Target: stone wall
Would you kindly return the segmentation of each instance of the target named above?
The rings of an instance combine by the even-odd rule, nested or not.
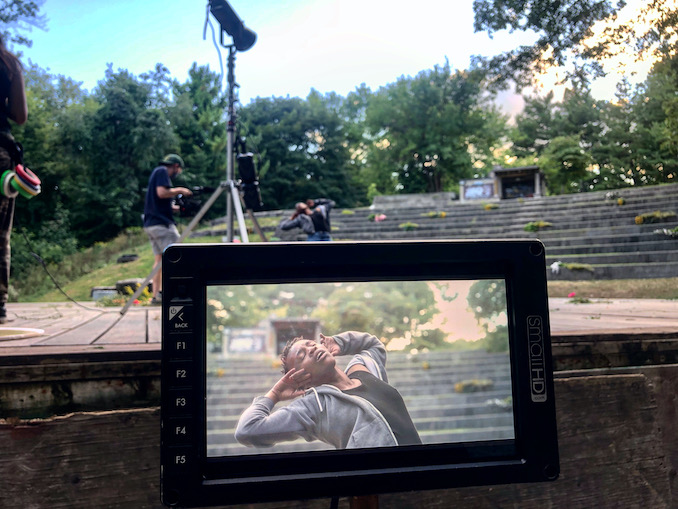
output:
[[[678,407],[677,403],[678,385],[677,342],[674,335],[554,337],[555,388],[561,468],[561,477],[553,483],[493,486],[378,495],[380,508],[462,507],[487,508],[573,508],[640,507],[667,508],[678,507]],[[159,508],[159,453],[160,413],[157,407],[89,412],[75,412],[43,419],[23,420],[16,417],[0,421],[0,507],[43,508]],[[61,384],[81,382],[78,372],[95,387],[115,385],[130,386],[147,370],[150,386],[155,386],[157,364],[151,358],[103,363],[81,362],[70,365],[65,361],[46,370],[35,357],[32,366],[15,366],[4,371],[3,385],[11,385],[10,378],[26,373],[16,387],[29,383],[23,395],[49,388],[50,378],[60,377]],[[432,379],[450,375],[430,364],[426,370],[408,368],[394,358],[394,380],[406,385],[432,387]],[[328,508],[329,499],[248,505],[252,508]],[[157,401],[157,393],[130,393],[129,402],[142,405],[145,397]],[[348,508],[349,499],[340,499],[339,507]],[[111,392],[118,399],[121,393]]]
[[[655,509],[676,507],[676,469],[678,465],[678,440],[675,398],[678,391],[678,365],[628,369],[618,373],[577,371],[561,373],[555,383],[562,476],[555,482],[385,494],[379,495],[379,507],[405,509],[464,507],[485,508],[586,508],[651,507]],[[7,507],[64,509],[129,507],[138,509],[162,507],[159,498],[159,409],[152,408],[93,413],[79,413],[43,420],[0,424],[0,476],[2,483],[0,506]],[[311,509],[330,507],[328,499],[233,506],[265,509],[282,508]],[[339,508],[349,507],[349,499],[340,499]]]

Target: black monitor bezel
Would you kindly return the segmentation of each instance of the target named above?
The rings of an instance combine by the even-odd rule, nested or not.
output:
[[[162,378],[161,495],[165,505],[200,506],[367,494],[476,485],[555,480],[559,471],[545,270],[544,247],[538,240],[523,241],[445,241],[222,244],[194,244],[170,246],[163,255],[163,343]],[[206,456],[206,359],[205,330],[206,286],[218,284],[296,283],[334,281],[505,279],[506,285],[515,433],[515,441],[476,442],[374,449],[267,454],[216,458]],[[172,356],[170,323],[165,319],[172,302],[193,308],[191,358],[178,360]],[[547,401],[532,401],[528,317],[540,317]],[[171,411],[171,404],[177,393],[186,394],[195,405],[181,418]],[[170,433],[170,425],[179,419],[191,426],[190,440],[178,443]],[[181,386],[172,376],[178,363],[189,368],[192,383]],[[186,452],[185,463],[176,466],[177,451]]]

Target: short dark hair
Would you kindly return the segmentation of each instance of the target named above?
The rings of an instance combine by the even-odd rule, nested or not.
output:
[[[286,364],[287,360],[287,356],[289,355],[289,352],[294,344],[299,341],[307,338],[300,336],[287,341],[287,342],[280,356],[280,360],[282,365],[282,373],[285,374],[289,371],[289,369]]]

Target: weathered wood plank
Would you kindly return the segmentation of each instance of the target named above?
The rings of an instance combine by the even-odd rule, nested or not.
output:
[[[562,477],[557,482],[379,495],[380,509],[472,507],[477,508],[602,508],[651,507],[655,509],[676,507],[676,501],[671,498],[670,467],[663,449],[677,450],[678,436],[662,434],[659,418],[675,417],[675,409],[658,411],[654,386],[664,384],[662,374],[657,372],[654,384],[642,374],[573,377],[556,380],[556,390]],[[159,413],[157,409],[72,415],[28,424],[0,424],[0,477],[3,487],[0,491],[0,506],[66,508],[117,507],[159,508]],[[311,509],[329,507],[328,499],[252,505],[247,507]],[[678,365],[664,371],[671,379],[662,390],[662,401],[669,399],[670,390],[676,386]],[[340,508],[348,508],[348,499],[341,499]]]
[[[76,329],[70,330],[66,333],[51,336],[49,339],[49,345],[70,345],[91,344],[110,326],[120,317],[119,313],[103,313],[93,319],[78,326]]]
[[[147,338],[149,343],[160,343],[162,338],[161,333],[162,328],[161,317],[162,310],[158,307],[153,308],[149,308],[148,313],[148,320],[147,324],[148,328]]]
[[[110,330],[104,334],[101,338],[96,341],[96,344],[128,344],[141,341],[145,343],[147,324],[147,314],[145,309],[141,310],[128,311],[124,316],[118,314],[117,318],[121,320]]]

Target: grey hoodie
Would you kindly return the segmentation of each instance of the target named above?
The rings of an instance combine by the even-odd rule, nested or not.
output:
[[[301,437],[308,441],[320,440],[339,449],[391,446],[399,445],[387,421],[373,405],[361,397],[346,394],[334,386],[328,384],[307,390],[304,396],[273,412],[274,402],[265,396],[256,397],[251,406],[242,414],[235,432],[236,439],[242,444],[248,446],[267,447],[283,441],[290,441]],[[379,339],[368,333],[350,331],[333,336],[343,355],[355,354],[345,370],[358,363],[364,365],[372,375],[387,382],[385,370],[386,350]]]
[[[304,214],[299,214],[296,218],[292,219],[285,220],[280,223],[280,228],[283,230],[289,230],[295,228],[301,228],[304,233],[308,235],[315,233],[315,228],[312,220],[310,215]]]

